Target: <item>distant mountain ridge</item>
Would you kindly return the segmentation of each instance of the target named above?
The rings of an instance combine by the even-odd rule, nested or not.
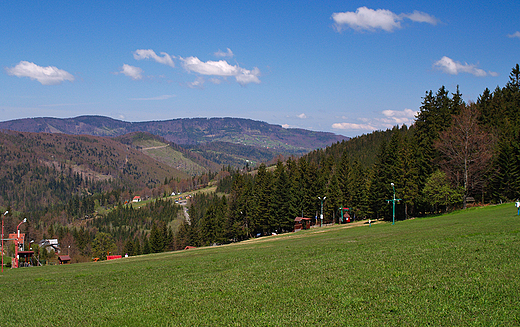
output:
[[[57,118],[45,117],[20,119],[0,122],[0,129],[28,132],[62,133],[75,135],[84,134],[98,136],[108,136],[113,137],[135,132],[145,132],[162,137],[166,140],[181,145],[192,145],[209,143],[216,141],[275,149],[288,153],[301,154],[339,142],[350,139],[347,137],[327,132],[321,132],[292,128],[283,128],[282,126],[269,124],[264,122],[241,118],[184,118],[160,121],[128,122],[103,116],[79,116],[74,118]]]

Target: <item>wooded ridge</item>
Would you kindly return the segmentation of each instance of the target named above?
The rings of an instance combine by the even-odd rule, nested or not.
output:
[[[182,146],[187,144],[192,145],[218,141],[275,149],[296,154],[301,154],[350,138],[331,133],[292,128],[284,128],[278,125],[274,125],[263,122],[239,118],[188,118],[159,121],[137,122],[127,122],[103,116],[81,116],[73,118],[52,118],[48,117],[20,119],[0,122],[0,129],[30,132],[62,133],[76,135],[84,134],[100,136],[119,136],[134,132],[145,132],[162,137],[166,140]]]
[[[103,148],[103,137],[5,132],[1,148],[4,161],[10,163],[0,182],[0,206],[14,212],[16,217],[29,216],[35,223],[27,227],[30,234],[40,237],[44,234],[70,236],[73,245],[77,237],[94,243],[98,232],[103,231],[99,239],[113,238],[119,252],[135,254],[151,251],[173,250],[185,247],[235,242],[257,236],[291,231],[295,217],[316,218],[323,206],[324,223],[338,221],[338,208],[348,207],[350,215],[359,219],[378,219],[393,220],[392,198],[400,199],[395,208],[395,219],[399,220],[478,205],[516,200],[520,196],[520,69],[518,63],[513,69],[505,86],[485,90],[475,103],[465,103],[458,87],[452,93],[443,86],[436,92],[427,91],[413,125],[399,127],[337,142],[303,156],[282,158],[272,167],[262,163],[257,167],[223,167],[221,171],[188,178],[165,177],[163,182],[148,168],[162,166],[159,162],[148,159],[149,166],[137,166],[137,139],[149,148],[164,147],[145,135],[129,136],[132,146],[121,144],[110,149]],[[93,183],[91,177],[80,174],[68,165],[88,165],[73,158],[81,153],[94,160],[90,167],[107,165],[112,169],[104,173],[120,174],[123,186],[107,190],[103,181]],[[172,192],[191,190],[211,182],[218,184],[217,190],[195,195],[188,202],[189,210],[184,212],[164,200]],[[147,204],[143,212],[124,205],[133,195],[125,183],[132,180],[142,180],[145,186],[140,193],[158,200]],[[85,224],[78,230],[77,220],[94,213],[98,218]],[[65,161],[60,165],[39,165],[53,155]],[[43,195],[31,207],[27,202],[28,195]],[[33,180],[41,181],[34,187],[22,187]],[[84,258],[90,254],[87,244],[82,251]],[[47,196],[55,190],[62,190],[58,196]],[[9,217],[8,225],[12,227],[14,218]]]

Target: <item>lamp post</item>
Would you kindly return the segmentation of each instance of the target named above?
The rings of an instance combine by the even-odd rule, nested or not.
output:
[[[395,223],[395,205],[396,201],[400,201],[402,199],[396,199],[395,194],[395,189],[394,184],[392,181],[391,185],[393,189],[393,199],[389,200],[386,201],[388,202],[392,202],[393,204],[393,216],[392,225],[396,224]]]
[[[2,220],[2,224],[1,241],[1,253],[2,251],[1,258],[1,272],[3,273],[4,262],[3,257],[4,251],[3,247],[4,233],[4,220],[5,216],[9,213],[8,212],[7,210],[3,215]]]
[[[25,219],[17,225],[17,237],[15,243],[15,256],[16,268],[18,268],[19,264],[18,250],[20,239],[20,231],[19,229],[20,225],[27,222],[27,218],[23,218]],[[22,243],[22,248],[23,246],[23,241]]]
[[[327,197],[320,198],[322,197],[319,197],[317,198],[321,200],[321,211],[320,218],[321,220],[320,227],[324,226],[323,225],[323,203],[326,198]]]

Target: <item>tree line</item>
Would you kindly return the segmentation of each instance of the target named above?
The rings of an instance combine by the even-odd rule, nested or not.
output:
[[[68,231],[74,244],[83,255],[92,255],[95,236],[99,233],[110,235],[118,250],[135,254],[183,248],[188,245],[197,246],[228,243],[263,235],[292,231],[295,217],[315,218],[320,216],[322,198],[325,223],[339,220],[340,208],[348,207],[351,216],[357,219],[392,219],[392,206],[387,200],[392,199],[395,185],[396,198],[402,199],[396,207],[396,219],[402,219],[465,207],[472,202],[493,203],[518,199],[520,191],[520,69],[518,63],[512,70],[507,84],[492,91],[487,88],[475,103],[465,103],[458,88],[452,93],[443,86],[437,92],[429,91],[425,94],[415,121],[411,126],[398,126],[385,131],[378,131],[316,150],[302,157],[280,160],[273,166],[259,165],[256,170],[224,168],[220,174],[210,176],[219,180],[216,194],[197,194],[191,201],[188,219],[180,218],[183,214],[179,206],[167,201],[161,200],[140,209],[116,204],[123,198],[131,196],[129,191],[100,192],[93,196],[95,208],[108,203],[114,204],[116,208],[87,224],[83,232]],[[61,216],[81,215],[92,209],[93,201],[83,199],[90,194],[75,195],[66,195]],[[151,196],[160,197],[179,187],[192,187],[209,182],[209,176],[192,178],[184,182],[174,179],[165,179],[163,185],[148,190]],[[82,181],[76,174],[65,176],[69,187],[76,187]],[[172,228],[174,220],[183,221],[178,228]],[[68,222],[66,218],[60,225],[65,226]],[[23,165],[15,169],[28,170]]]
[[[193,198],[189,223],[185,222],[179,231],[178,237],[185,245],[206,245],[237,241],[260,235],[292,231],[295,216],[314,218],[320,215],[321,198],[326,197],[323,207],[325,222],[338,221],[339,208],[348,207],[352,216],[357,218],[392,219],[392,206],[387,200],[392,199],[395,185],[396,198],[401,199],[396,209],[396,217],[400,219],[466,207],[470,203],[494,203],[517,199],[520,194],[520,70],[518,64],[513,68],[506,87],[497,87],[493,93],[486,89],[475,103],[465,103],[458,88],[452,94],[443,86],[436,92],[426,92],[414,124],[377,132],[317,150],[300,158],[291,158],[270,168],[262,164],[255,173],[237,171],[222,180],[217,191],[227,195],[203,195]]]

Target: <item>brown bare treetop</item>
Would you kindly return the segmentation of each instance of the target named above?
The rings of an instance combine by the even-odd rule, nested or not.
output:
[[[484,175],[490,164],[493,152],[493,147],[494,139],[491,134],[487,133],[478,123],[479,112],[477,107],[473,102],[467,105],[463,105],[459,114],[453,116],[452,124],[450,128],[440,133],[439,140],[435,142],[435,148],[442,153],[443,157],[441,164],[442,169],[450,178],[454,182],[458,185],[462,185],[464,189],[464,194],[463,203],[466,208],[466,198],[470,192],[480,190],[484,185]]]

